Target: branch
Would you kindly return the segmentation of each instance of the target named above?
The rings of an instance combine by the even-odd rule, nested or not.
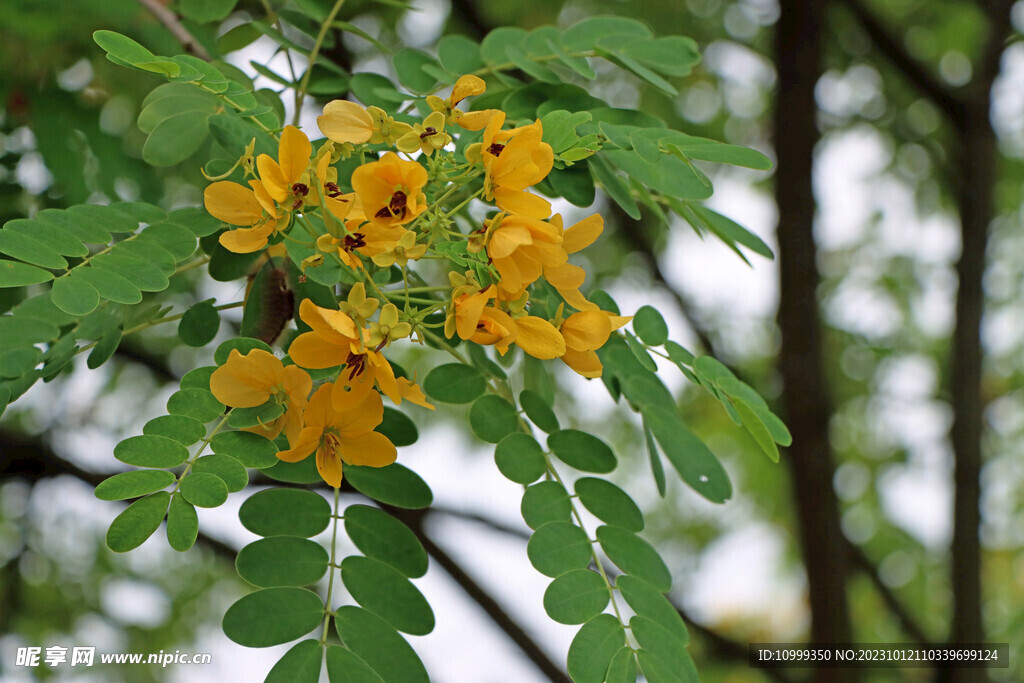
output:
[[[491,619],[523,652],[549,680],[561,683],[571,683],[567,675],[560,669],[525,631],[484,588],[479,585],[456,561],[437,545],[423,527],[423,514],[412,511],[395,509],[388,506],[381,506],[392,515],[404,521],[415,533],[428,553],[487,614]]]
[[[933,102],[939,109],[945,113],[954,126],[961,127],[965,114],[965,104],[962,98],[952,89],[940,81],[925,67],[910,55],[876,16],[864,6],[861,0],[839,0],[853,14],[854,18],[875,46],[879,49],[898,71],[904,75],[916,89]]]
[[[158,0],[138,0],[139,4],[143,6],[157,19],[164,25],[187,52],[198,58],[208,62],[212,60],[211,56],[205,49],[182,24],[178,16]]]
[[[885,605],[899,622],[905,634],[918,644],[927,645],[935,642],[928,637],[892,591],[881,579],[875,565],[859,546],[848,540],[847,545],[851,565],[863,571],[871,581]]]

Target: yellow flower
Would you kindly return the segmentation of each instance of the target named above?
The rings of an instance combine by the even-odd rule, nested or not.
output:
[[[542,126],[539,120],[530,125],[501,131],[506,115],[499,111],[487,124],[481,145],[471,145],[466,154],[469,160],[481,160],[485,168],[484,195],[486,199],[493,200],[501,210],[538,219],[545,219],[551,214],[551,204],[546,200],[525,190],[544,179],[553,168],[553,152],[551,146],[542,141]]]
[[[225,405],[236,408],[248,408],[260,406],[272,399],[287,409],[281,416],[268,423],[244,429],[271,439],[276,438],[283,429],[291,444],[295,442],[302,424],[302,417],[312,385],[311,377],[303,370],[293,365],[284,366],[281,360],[272,354],[260,349],[254,349],[243,355],[233,348],[226,363],[214,371],[210,379],[210,388],[215,397]]]
[[[395,147],[400,151],[410,154],[420,151],[429,156],[434,151],[442,148],[453,141],[451,136],[444,132],[445,120],[444,114],[440,112],[434,112],[426,118],[422,124],[414,124],[412,130],[396,140]]]
[[[412,126],[402,122],[397,122],[383,110],[374,106],[365,108],[358,104],[343,100],[335,100],[325,105],[323,114],[317,118],[318,125],[327,138],[334,142],[354,144],[364,143],[393,145],[397,139],[412,131]]]
[[[544,265],[544,277],[554,287],[570,306],[579,310],[597,310],[597,306],[585,299],[579,290],[585,279],[585,271],[579,266],[565,262],[559,265]],[[562,247],[567,254],[575,253],[592,244],[603,231],[603,219],[600,214],[594,214],[576,223],[562,234]],[[561,232],[562,228],[562,219],[560,214],[556,214],[549,222]]]
[[[398,226],[390,227],[378,227],[371,223],[362,223],[359,219],[346,222],[347,234],[339,238],[328,235],[321,235],[317,241],[317,248],[326,253],[336,248],[339,257],[344,264],[353,269],[360,269],[364,266],[355,252],[375,259],[385,253],[395,253],[398,243],[405,234],[414,234]],[[412,248],[413,253],[416,254],[416,248]]]
[[[280,137],[278,156],[280,161],[276,161],[266,154],[258,155],[256,162],[260,177],[269,195],[286,211],[298,210],[305,204],[319,204],[316,192],[311,190],[308,170],[312,147],[307,137],[297,128],[289,125],[285,127]]]
[[[403,230],[400,238],[389,247],[371,256],[377,266],[384,268],[397,263],[401,267],[405,267],[410,259],[417,260],[425,254],[427,248],[426,244],[416,244],[416,233],[411,231]],[[363,252],[369,255],[371,250],[375,250],[377,246],[371,247],[368,242],[367,247]]]
[[[300,305],[300,318],[313,329],[298,336],[289,347],[289,354],[297,365],[312,369],[321,369],[345,365],[334,385],[333,395],[335,407],[340,410],[347,408],[362,401],[375,385],[396,404],[400,404],[403,398],[390,363],[376,348],[369,348],[365,345],[370,333],[356,327],[354,321],[345,313],[319,307],[306,298]]]
[[[538,279],[548,269],[558,267],[565,263],[568,257],[562,245],[561,224],[555,225],[529,217],[514,215],[501,216],[497,227],[488,231],[487,253],[502,278],[498,285],[505,295],[515,299],[528,286]]]
[[[317,118],[317,124],[320,129],[329,140],[342,144],[347,143],[359,144],[369,141],[374,132],[373,119],[364,107],[354,102],[343,100],[335,100],[326,104],[323,109],[323,114]]]
[[[426,199],[422,191],[428,179],[426,170],[418,163],[401,159],[394,152],[388,152],[380,160],[363,164],[354,170],[351,177],[351,184],[359,199],[363,215],[376,226],[387,227],[407,223],[426,209]]]
[[[600,377],[604,369],[596,351],[606,343],[612,331],[619,329],[631,320],[632,316],[618,316],[603,310],[588,310],[573,314],[560,324],[560,331],[565,341],[566,349],[560,360],[582,376],[590,378]],[[562,316],[560,307],[557,318]]]
[[[250,180],[249,184],[251,189],[230,181],[219,181],[208,186],[204,192],[204,204],[208,212],[217,219],[236,226],[248,226],[222,233],[219,238],[220,243],[228,250],[237,253],[251,253],[263,248],[268,243],[268,239],[277,226],[278,213],[272,199],[260,180]]]
[[[277,454],[280,459],[287,462],[299,462],[315,451],[317,469],[325,482],[335,488],[340,486],[343,475],[343,464],[362,466],[383,467],[396,461],[397,450],[387,437],[373,430],[383,421],[383,407],[381,397],[372,391],[362,401],[342,409],[337,409],[332,402],[333,385],[327,382],[314,393],[304,414],[303,427],[293,447]]]
[[[443,100],[436,96],[427,96],[426,101],[433,111],[443,114],[448,123],[453,123],[467,130],[475,131],[484,128],[498,110],[491,109],[474,112],[463,112],[455,107],[466,97],[484,93],[486,89],[486,83],[480,78],[474,75],[463,75],[457,81],[449,97]]]
[[[503,356],[513,342],[528,354],[540,359],[551,359],[561,356],[566,350],[565,342],[557,329],[549,322],[540,318],[526,315],[514,318],[500,308],[487,305],[498,294],[496,286],[492,285],[485,289],[474,292],[459,288],[454,291],[445,326],[445,334],[449,337],[456,332],[461,339],[484,345],[494,345]]]

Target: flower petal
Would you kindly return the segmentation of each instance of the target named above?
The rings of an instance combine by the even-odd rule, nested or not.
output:
[[[365,108],[356,103],[345,100],[335,100],[325,105],[323,114],[317,118],[318,128],[331,140],[338,143],[362,143],[368,141],[373,133],[373,120]]]
[[[232,225],[243,226],[252,226],[259,222],[263,215],[263,208],[252,190],[234,182],[228,181],[219,181],[208,186],[204,191],[204,204],[208,212],[216,218]]]
[[[341,439],[341,456],[348,464],[361,466],[382,467],[394,463],[397,458],[397,449],[387,437],[377,432],[369,432],[353,436],[346,436]]]
[[[294,362],[301,367],[312,369],[323,369],[337,366],[342,364],[347,356],[348,348],[334,343],[315,332],[306,332],[298,336],[291,344],[288,349],[289,354]]]
[[[549,321],[533,316],[526,316],[515,320],[519,332],[515,340],[516,345],[529,355],[539,359],[550,359],[562,356],[566,350],[566,343],[561,334]]]
[[[342,463],[338,453],[331,447],[325,444],[316,450],[316,463],[318,471],[325,482],[330,486],[336,488],[340,486],[342,479]]]
[[[312,146],[307,136],[294,126],[288,125],[284,129],[281,135],[279,146],[279,164],[288,186],[298,181],[309,165]]]
[[[258,251],[267,245],[269,236],[273,231],[274,224],[269,222],[265,225],[253,228],[238,228],[221,233],[219,241],[224,248],[234,253],[252,253]]]
[[[594,214],[580,221],[564,232],[562,245],[566,252],[570,254],[579,251],[593,243],[602,233],[604,226],[603,219],[600,214]]]

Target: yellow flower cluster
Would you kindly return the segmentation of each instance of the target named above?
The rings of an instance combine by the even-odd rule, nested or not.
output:
[[[340,485],[343,463],[382,466],[395,460],[395,447],[374,429],[383,420],[382,394],[398,405],[405,399],[431,409],[418,385],[398,376],[383,353],[393,341],[409,337],[420,342],[428,332],[427,314],[444,310],[444,334],[479,344],[492,345],[503,355],[513,344],[538,359],[560,359],[584,377],[599,377],[603,371],[596,352],[629,318],[602,311],[580,293],[586,273],[568,257],[593,243],[604,229],[600,215],[591,215],[565,230],[549,201],[529,190],[547,177],[554,165],[553,149],[544,141],[541,121],[505,128],[506,114],[499,110],[466,112],[458,108],[464,98],[484,93],[485,81],[471,74],[458,79],[448,99],[429,95],[423,102],[431,111],[421,122],[399,121],[379,108],[338,99],[327,104],[316,123],[326,138],[315,153],[308,137],[292,125],[282,129],[276,161],[265,153],[240,165],[253,176],[245,185],[229,181],[213,182],[203,194],[208,213],[235,227],[220,234],[220,245],[235,253],[252,253],[285,239],[316,248],[302,263],[303,271],[333,258],[359,280],[336,309],[320,307],[308,299],[300,302],[299,317],[310,329],[296,337],[287,350],[293,366],[264,351],[234,352],[210,379],[214,395],[229,407],[248,408],[275,401],[285,410],[280,417],[252,429],[273,439],[283,432],[290,447],[278,454],[283,461],[299,461],[315,451],[318,471],[331,486]],[[472,269],[448,272],[449,286],[429,286],[417,271],[420,292],[449,291],[444,298],[410,299],[410,261],[449,258],[434,242],[464,243],[456,263],[476,264]],[[497,213],[467,234],[452,228],[454,216],[475,197],[494,204]],[[564,299],[550,319],[531,314],[531,288],[542,276]],[[462,165],[447,150],[459,129],[482,132],[482,140],[467,147]],[[371,276],[380,268],[400,268],[405,287],[384,292]],[[340,189],[336,161],[357,154],[364,160],[348,178],[349,193]],[[314,390],[311,378],[303,369],[339,368],[337,376]],[[451,196],[462,201],[453,210],[445,203]],[[314,241],[304,241],[299,225]],[[565,317],[565,304],[577,311]],[[403,310],[391,301],[405,301]]]

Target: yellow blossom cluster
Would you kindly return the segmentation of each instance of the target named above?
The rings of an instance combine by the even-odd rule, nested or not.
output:
[[[418,385],[396,374],[384,353],[396,339],[423,340],[438,323],[427,323],[427,315],[441,314],[445,336],[496,347],[502,355],[513,345],[539,359],[559,358],[584,377],[599,377],[603,371],[596,352],[629,319],[601,310],[580,292],[586,273],[568,257],[593,243],[604,229],[600,215],[591,215],[566,229],[548,200],[529,190],[549,175],[555,160],[540,121],[506,128],[506,112],[492,109],[467,112],[458,107],[466,97],[483,94],[487,85],[477,75],[459,77],[449,97],[428,96],[421,103],[430,110],[423,120],[397,120],[382,109],[345,100],[330,101],[316,121],[326,140],[316,148],[299,128],[287,126],[280,133],[277,160],[264,153],[239,165],[252,176],[245,185],[225,180],[212,183],[203,194],[208,212],[233,227],[219,234],[220,245],[234,253],[253,253],[284,240],[304,245],[313,255],[302,258],[303,273],[332,259],[350,274],[347,296],[332,309],[305,299],[298,304],[299,318],[309,330],[295,336],[287,348],[290,365],[263,350],[232,354],[211,378],[211,391],[227,406],[247,409],[275,401],[283,412],[271,422],[250,428],[273,439],[283,433],[289,447],[279,452],[281,460],[296,462],[315,452],[319,473],[332,486],[340,485],[343,464],[382,466],[395,461],[395,446],[375,429],[383,419],[382,395],[398,405],[404,400],[432,409]],[[432,286],[408,266],[426,257],[449,262],[448,285]],[[463,233],[453,221],[473,198],[494,204],[494,214]],[[542,276],[565,302],[546,301],[550,319],[533,314],[529,296]],[[462,163],[449,150],[458,130],[480,133],[479,141],[466,147]],[[339,179],[337,163],[358,154],[361,162],[344,182]],[[404,287],[383,291],[391,280],[372,277],[382,269],[400,272]],[[338,369],[318,387],[304,369]],[[460,257],[452,260],[440,245],[461,244]],[[427,293],[410,299],[410,291]],[[576,311],[565,316],[565,305]]]

